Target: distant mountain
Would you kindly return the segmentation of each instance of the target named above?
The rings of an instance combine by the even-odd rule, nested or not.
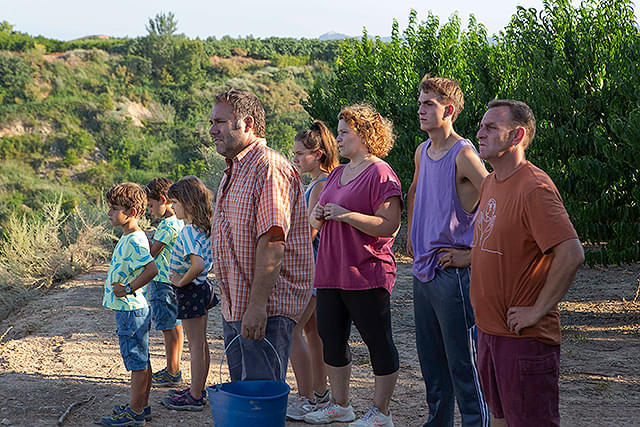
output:
[[[339,40],[349,38],[354,38],[353,36],[345,35],[347,34],[338,33],[334,31],[330,31],[319,36],[318,39],[323,41],[332,40]]]
[[[86,36],[71,40],[69,41],[93,40],[97,39],[106,40],[110,39],[113,37],[106,35],[101,34],[99,35],[92,35]]]
[[[362,35],[356,36],[351,36],[333,31],[325,33],[318,37],[319,40],[325,41],[330,40],[334,40],[351,39],[356,38],[360,39]],[[387,36],[379,38],[384,42],[391,42],[391,36]],[[374,39],[376,36],[369,35],[369,39]]]

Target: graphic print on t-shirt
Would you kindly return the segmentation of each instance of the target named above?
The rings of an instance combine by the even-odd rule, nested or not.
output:
[[[497,204],[494,198],[490,198],[487,202],[486,206],[479,212],[476,221],[476,229],[475,229],[473,246],[479,247],[483,251],[496,254],[503,255],[503,253],[499,251],[486,248],[485,244],[494,227],[496,219],[496,210]]]

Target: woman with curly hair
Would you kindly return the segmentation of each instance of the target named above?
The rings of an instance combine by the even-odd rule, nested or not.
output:
[[[396,277],[396,267],[392,247],[394,237],[399,228],[402,208],[400,181],[389,165],[380,158],[387,155],[393,146],[394,138],[392,124],[369,105],[353,105],[342,110],[338,116],[338,149],[341,156],[350,160],[347,164],[338,166],[329,174],[327,182],[310,216],[311,226],[321,231],[314,285],[317,290],[317,320],[320,336],[323,342],[323,354],[330,380],[332,399],[330,405],[303,416],[306,422],[314,424],[355,421],[355,415],[349,400],[349,385],[351,370],[351,353],[348,343],[352,320],[368,348],[375,377],[375,390],[372,405],[364,416],[349,426],[393,426],[389,405],[398,375],[399,361],[391,330],[390,295]]]

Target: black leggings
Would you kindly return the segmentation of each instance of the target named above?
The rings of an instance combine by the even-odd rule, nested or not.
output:
[[[340,367],[347,366],[351,361],[351,354],[348,342],[351,330],[351,320],[355,324],[369,351],[374,374],[378,376],[391,374],[399,370],[399,360],[398,353],[393,341],[391,326],[390,303],[390,296],[385,288],[375,288],[366,290],[352,291],[337,289],[317,289],[317,298],[316,311],[319,334],[323,342],[323,350],[324,360],[329,366]]]

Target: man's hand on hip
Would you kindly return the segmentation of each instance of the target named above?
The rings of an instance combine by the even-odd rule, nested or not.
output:
[[[441,268],[456,267],[462,268],[467,267],[471,264],[471,249],[458,249],[446,247],[438,250],[439,257],[437,263]]]
[[[527,307],[512,307],[507,310],[507,325],[510,331],[518,335],[519,335],[522,329],[536,325],[544,315],[544,313],[540,314],[536,308],[532,306]]]

